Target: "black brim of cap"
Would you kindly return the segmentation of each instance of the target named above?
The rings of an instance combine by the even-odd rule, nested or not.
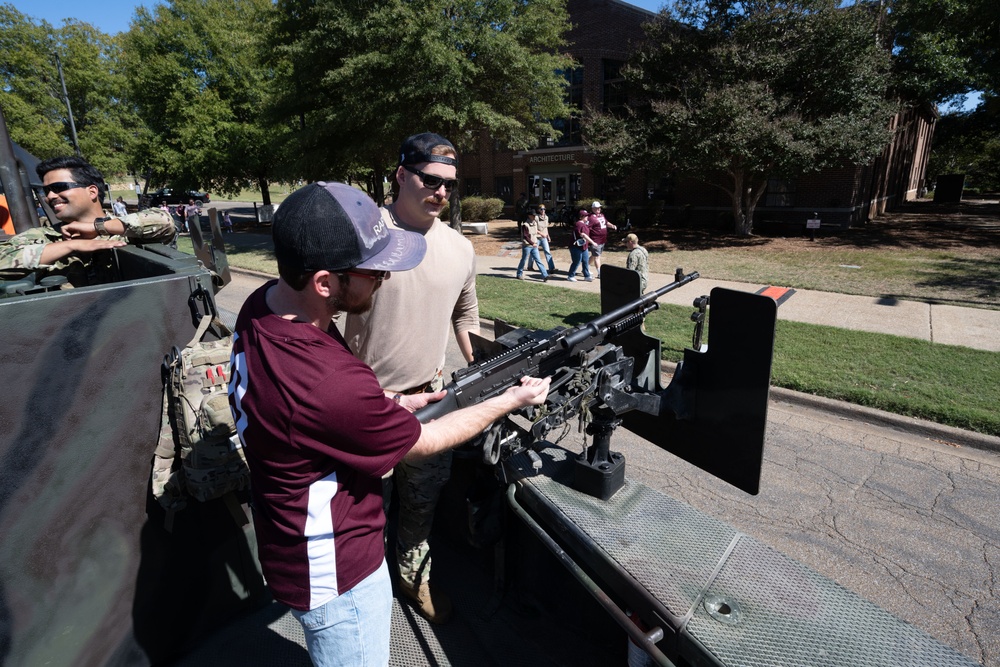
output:
[[[419,265],[425,255],[427,246],[425,238],[421,234],[395,229],[389,229],[389,242],[380,252],[354,268],[388,271],[403,271],[411,269]]]

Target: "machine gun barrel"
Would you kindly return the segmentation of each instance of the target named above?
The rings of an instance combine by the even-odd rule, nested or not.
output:
[[[417,411],[414,415],[424,424],[457,409],[475,404],[499,394],[518,383],[521,377],[538,373],[540,368],[546,371],[574,356],[640,324],[648,313],[658,308],[656,301],[663,295],[700,277],[696,271],[686,275],[678,268],[672,282],[612,311],[567,331],[559,331],[542,340],[532,340],[504,352],[497,356],[453,373],[453,382],[445,387],[446,397]]]
[[[685,275],[679,268],[674,277],[674,281],[646,294],[635,300],[573,329],[563,339],[563,343],[567,348],[572,349],[591,336],[604,334],[605,330],[632,316],[643,318],[650,312],[658,307],[657,300],[664,295],[685,285],[699,278],[700,274],[695,272]]]

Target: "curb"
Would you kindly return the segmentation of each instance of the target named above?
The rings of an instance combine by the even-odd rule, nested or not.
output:
[[[922,437],[946,444],[983,450],[1000,454],[1000,437],[993,436],[883,411],[877,409],[772,386],[769,401],[779,401],[824,412],[840,417],[885,427],[912,435]]]

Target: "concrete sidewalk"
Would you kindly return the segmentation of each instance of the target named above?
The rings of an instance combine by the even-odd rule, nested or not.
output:
[[[779,319],[915,338],[948,345],[959,345],[987,351],[1000,351],[1000,311],[901,300],[796,289],[778,308]],[[729,282],[701,278],[662,297],[660,302],[689,306],[696,297],[710,293],[711,289],[718,286],[741,291],[757,292],[770,286],[761,284]],[[477,256],[477,270],[480,275],[514,278],[520,257],[520,252],[504,256]],[[599,279],[588,283],[579,274],[577,283],[566,281],[567,265],[557,264],[557,271],[548,281],[548,285],[596,293],[600,291]],[[650,273],[649,286],[654,289],[672,281],[672,276]],[[537,271],[525,271],[525,280],[540,282],[541,278]],[[686,272],[697,271],[697,266],[683,267]]]

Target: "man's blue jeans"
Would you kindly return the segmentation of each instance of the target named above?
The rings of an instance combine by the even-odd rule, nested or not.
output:
[[[522,276],[526,263],[529,257],[535,262],[544,280],[548,278],[548,274],[543,265],[539,255],[537,247],[524,245],[526,246],[522,246],[522,257],[517,268],[516,276],[519,278]]]
[[[546,258],[549,272],[553,272],[556,270],[553,258],[551,252],[548,238],[539,237],[538,242],[538,247],[544,254]],[[533,258],[528,260],[527,268],[530,272],[534,264]]]
[[[308,652],[315,667],[326,667],[351,665],[361,667],[384,667],[388,665],[390,654],[390,633],[392,606],[392,589],[386,562],[382,561],[380,568],[353,587],[320,607],[306,612],[291,611],[303,626]]]
[[[570,251],[572,261],[567,273],[570,278],[575,277],[578,266],[582,263],[584,277],[587,279],[591,278],[589,267],[589,248],[585,246],[583,247],[572,245]]]

